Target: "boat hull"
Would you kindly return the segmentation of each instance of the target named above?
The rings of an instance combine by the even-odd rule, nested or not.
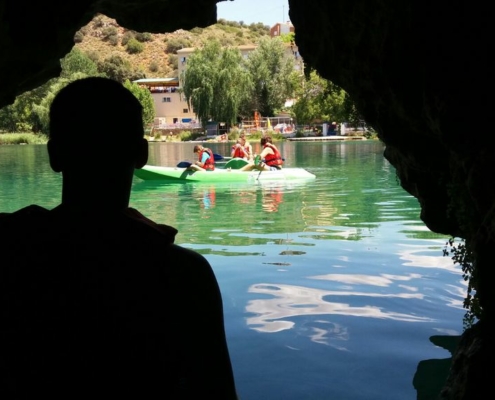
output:
[[[308,180],[315,179],[315,175],[301,168],[285,168],[275,171],[243,171],[232,169],[217,169],[213,171],[190,171],[184,168],[172,167],[164,167],[147,165],[140,169],[136,169],[134,173],[136,177],[146,181],[153,180],[176,182],[239,182],[262,181]]]

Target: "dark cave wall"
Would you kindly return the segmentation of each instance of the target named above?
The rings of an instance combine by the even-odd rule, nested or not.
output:
[[[389,0],[372,0],[313,2],[289,0],[291,20],[295,27],[297,45],[306,65],[314,68],[324,77],[340,85],[353,97],[366,121],[376,129],[380,138],[386,145],[385,156],[395,167],[402,186],[419,200],[422,208],[421,218],[432,231],[466,238],[480,257],[487,245],[494,242],[492,209],[494,202],[494,167],[491,161],[495,158],[490,131],[482,120],[492,112],[493,64],[488,55],[493,51],[493,13],[488,7],[460,1],[400,2]],[[478,289],[485,311],[492,315],[492,299],[488,289],[484,290],[482,282]],[[482,262],[477,263],[481,275],[493,278],[492,268]]]
[[[421,218],[430,229],[436,232],[465,238],[474,255],[474,283],[484,312],[481,323],[466,331],[454,357],[450,376],[441,395],[441,399],[461,399],[488,398],[490,373],[479,366],[490,363],[494,356],[494,298],[491,286],[495,279],[492,250],[495,246],[495,154],[491,129],[486,120],[492,115],[493,67],[493,11],[483,4],[456,1],[408,2],[363,0],[352,1],[336,0],[316,2],[289,0],[290,16],[295,28],[298,48],[307,66],[316,69],[320,75],[343,87],[352,97],[367,122],[377,130],[379,137],[386,145],[385,156],[395,168],[402,187],[417,198],[421,205]]]

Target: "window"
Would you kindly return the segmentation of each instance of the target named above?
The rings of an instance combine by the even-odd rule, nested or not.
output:
[[[189,111],[189,109],[183,109],[183,113],[188,113]]]
[[[169,97],[163,97],[162,100],[162,102],[171,102],[171,98]]]

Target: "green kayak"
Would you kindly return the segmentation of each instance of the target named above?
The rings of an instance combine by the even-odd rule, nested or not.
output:
[[[218,168],[213,171],[190,171],[185,168],[155,166],[147,165],[140,169],[135,169],[134,175],[143,180],[157,180],[173,182],[236,182],[277,181],[308,180],[315,179],[315,175],[301,168],[283,168],[282,170],[272,171],[243,171],[236,169],[222,169]]]

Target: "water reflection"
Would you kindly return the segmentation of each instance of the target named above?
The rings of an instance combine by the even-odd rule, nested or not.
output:
[[[259,283],[249,287],[248,292],[273,297],[253,300],[246,305],[246,311],[257,315],[247,318],[247,323],[252,329],[262,332],[271,333],[294,328],[295,322],[291,319],[302,316],[327,316],[326,322],[330,323],[331,315],[339,315],[385,319],[390,319],[398,321],[417,322],[431,322],[433,319],[416,315],[385,310],[377,306],[368,305],[362,306],[353,306],[348,303],[327,301],[329,297],[355,296],[412,299],[421,299],[423,295],[416,293],[375,293],[350,291],[333,291],[292,285]],[[362,276],[362,281],[366,280]]]

